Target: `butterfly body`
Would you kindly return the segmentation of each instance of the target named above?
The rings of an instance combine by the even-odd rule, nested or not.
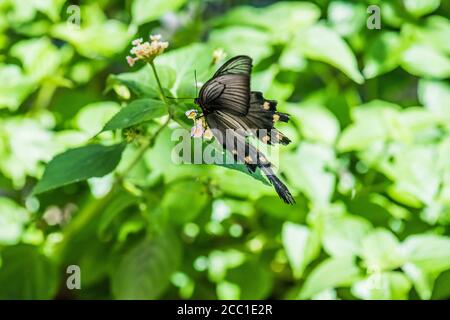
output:
[[[217,140],[227,151],[231,153],[236,161],[244,162],[250,172],[255,172],[256,168],[260,168],[274,187],[280,197],[287,203],[296,203],[288,189],[274,173],[272,164],[256,147],[249,143],[248,136],[254,136],[268,144],[287,144],[291,141],[274,127],[274,123],[281,121],[287,122],[289,118],[288,114],[278,112],[276,108],[278,101],[265,99],[262,93],[250,90],[250,78],[252,66],[252,59],[247,56],[235,56],[222,65],[209,81],[205,83],[200,90],[199,95],[194,101],[202,110],[206,122]]]

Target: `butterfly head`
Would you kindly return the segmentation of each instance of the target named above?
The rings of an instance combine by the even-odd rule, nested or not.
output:
[[[194,103],[199,106],[200,106],[200,101],[198,97],[196,98],[194,98]]]

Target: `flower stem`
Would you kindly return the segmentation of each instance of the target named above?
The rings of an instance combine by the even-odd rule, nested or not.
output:
[[[155,66],[153,61],[149,63],[150,65],[158,85],[160,93],[161,100],[163,100],[167,107],[169,111],[170,111],[169,105],[169,104],[164,93],[162,85],[160,80]],[[170,112],[169,112],[169,114],[170,116]]]
[[[135,158],[131,162],[128,166],[123,172],[124,175],[128,173],[139,161],[142,157],[148,148],[153,146],[158,136],[162,131],[169,123],[171,118],[171,114],[170,105],[166,99],[156,68],[153,61],[148,64],[150,65],[156,80],[160,92],[160,96],[163,101],[166,105],[168,112],[168,116],[166,120],[162,123],[151,137],[145,142],[141,146]],[[120,182],[124,177],[122,175],[117,178]]]

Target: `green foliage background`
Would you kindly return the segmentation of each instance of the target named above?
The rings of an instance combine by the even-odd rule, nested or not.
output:
[[[450,295],[450,58],[449,2],[436,0],[360,1],[189,1],[183,0],[77,1],[81,9],[81,28],[66,23],[77,9],[63,0],[0,0],[0,299],[153,299],[157,298],[240,299],[448,299]],[[294,142],[280,149],[280,174],[298,200],[295,206],[284,205],[271,187],[238,170],[210,165],[176,165],[171,162],[171,130],[192,125],[183,114],[193,104],[172,102],[170,120],[150,67],[140,64],[130,69],[125,61],[133,39],[151,34],[160,33],[170,44],[168,51],[154,61],[166,93],[175,96],[194,96],[193,75],[195,68],[202,83],[218,68],[212,64],[212,52],[220,47],[230,56],[247,53],[254,59],[253,88],[278,101],[281,110],[292,114],[292,122],[280,127]],[[67,290],[67,266],[78,265],[81,269],[81,290]],[[378,5],[381,10],[381,31],[366,28],[368,5]]]

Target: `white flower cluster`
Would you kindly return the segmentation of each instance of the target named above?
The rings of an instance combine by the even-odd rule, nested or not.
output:
[[[185,115],[190,119],[194,120],[194,125],[191,130],[191,136],[195,138],[203,137],[208,140],[212,139],[213,135],[212,131],[208,128],[207,124],[204,117],[198,118],[197,117],[197,112],[194,108],[190,110],[186,111]]]
[[[169,43],[167,42],[161,41],[161,35],[150,35],[150,41],[143,42],[143,39],[141,38],[133,40],[132,43],[133,47],[130,52],[136,56],[127,56],[126,59],[129,65],[132,66],[139,60],[146,62],[151,62],[157,56],[163,53],[166,48],[168,47]]]

